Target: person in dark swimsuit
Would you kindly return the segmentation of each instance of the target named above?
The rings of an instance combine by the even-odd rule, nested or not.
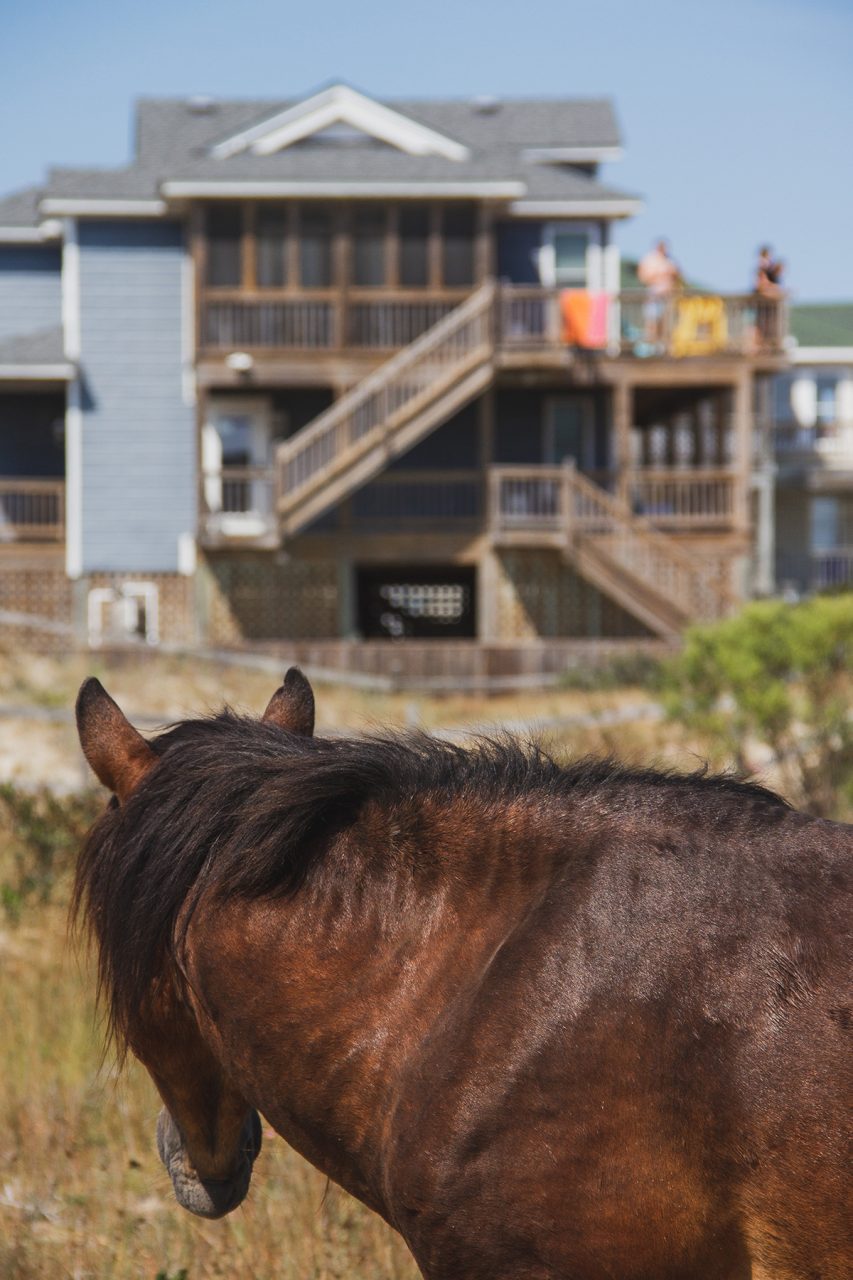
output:
[[[754,279],[754,291],[757,296],[756,309],[756,326],[759,345],[764,348],[772,348],[778,345],[779,337],[778,329],[779,301],[784,295],[782,284],[784,269],[784,261],[774,258],[770,246],[765,245],[760,248]]]

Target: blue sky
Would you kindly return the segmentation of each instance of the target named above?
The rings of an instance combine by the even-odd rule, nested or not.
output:
[[[789,282],[799,299],[853,299],[853,3],[849,0],[594,0],[512,4],[499,0],[375,0],[371,4],[206,0],[110,0],[0,0],[0,193],[38,181],[49,164],[111,166],[128,159],[132,100],[135,96],[207,94],[241,97],[298,95],[332,79],[343,79],[376,96],[610,95],[617,101],[628,157],[604,170],[608,181],[646,197],[646,212],[618,233],[623,252],[638,253],[659,233],[669,236],[676,256],[690,277],[732,290],[747,287],[756,243],[768,239],[789,263]]]

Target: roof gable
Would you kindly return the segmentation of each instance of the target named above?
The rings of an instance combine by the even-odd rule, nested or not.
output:
[[[224,159],[247,151],[259,156],[273,155],[306,138],[323,135],[336,128],[359,132],[413,156],[439,156],[449,160],[464,161],[470,154],[466,146],[344,85],[335,85],[215,145],[210,152],[215,158]]]

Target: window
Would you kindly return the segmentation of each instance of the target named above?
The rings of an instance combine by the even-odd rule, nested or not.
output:
[[[303,206],[300,216],[300,283],[305,288],[329,288],[332,283],[332,221],[330,212],[326,208],[315,206]]]
[[[399,268],[399,279],[402,287],[419,287],[428,285],[429,274],[428,253],[429,221],[429,211],[427,206],[415,206],[401,207],[399,222],[400,253]]]
[[[818,375],[816,379],[816,400],[817,422],[821,427],[830,427],[835,425],[837,414],[837,390],[838,378],[832,375]]]
[[[586,283],[586,260],[587,236],[582,233],[554,229],[553,235],[554,267],[554,283],[558,286],[570,286],[583,287]]]
[[[269,206],[260,206],[257,211],[256,232],[256,267],[257,283],[259,287],[283,287],[287,282],[287,240],[286,211],[283,207]]]
[[[474,209],[470,206],[448,206],[444,211],[442,221],[443,243],[443,281],[446,286],[459,287],[474,284]]]
[[[242,275],[242,211],[239,205],[224,205],[209,208],[206,214],[207,264],[206,274],[207,284],[211,286],[228,287],[240,285]]]
[[[369,206],[356,209],[353,216],[352,228],[353,242],[353,284],[363,286],[382,286],[386,280],[386,269],[385,258],[387,215],[384,207]]]

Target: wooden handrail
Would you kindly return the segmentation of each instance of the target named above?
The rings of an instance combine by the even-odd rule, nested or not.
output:
[[[491,354],[492,285],[485,285],[413,342],[372,372],[305,428],[279,446],[276,455],[280,508],[285,508],[384,441],[426,403],[434,402],[466,369]]]

